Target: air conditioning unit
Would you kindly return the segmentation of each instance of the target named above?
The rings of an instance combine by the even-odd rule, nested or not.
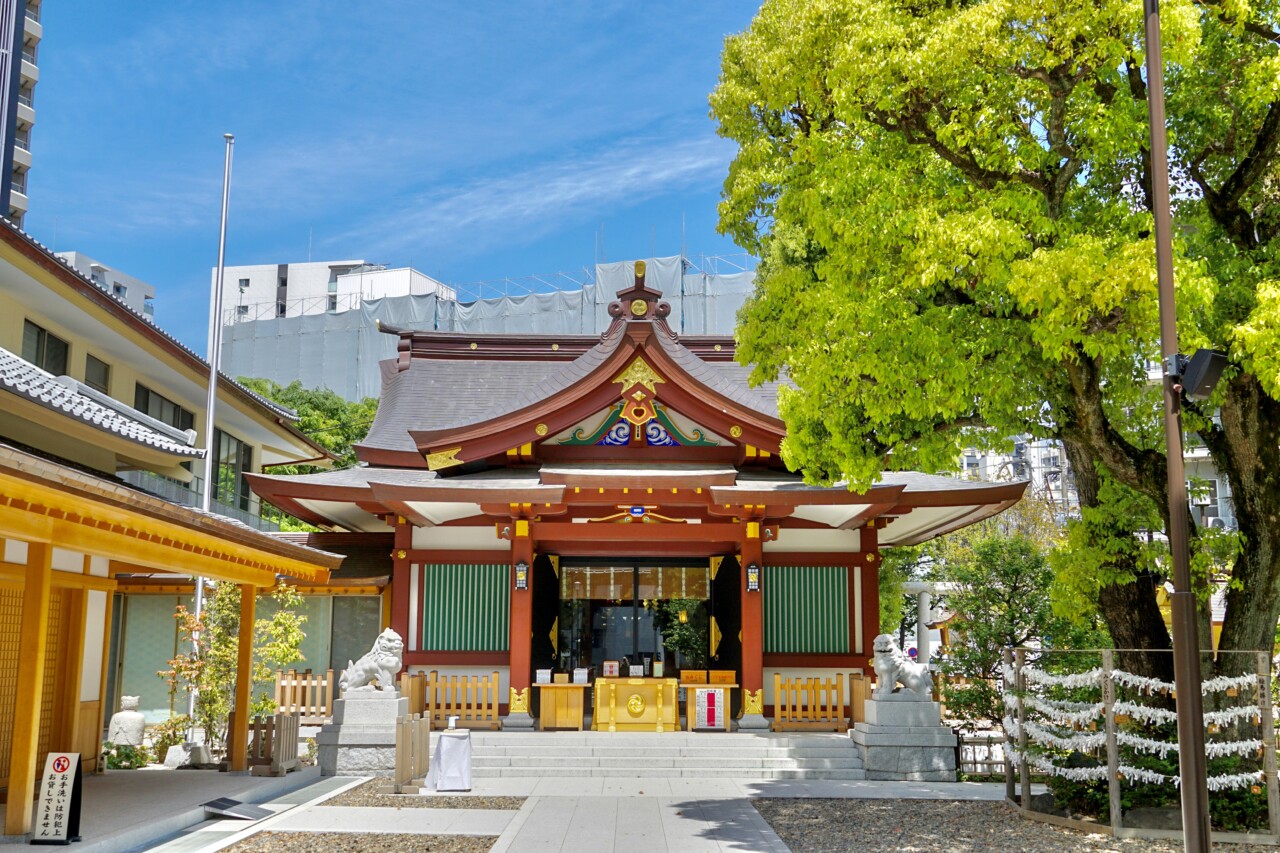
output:
[[[1227,529],[1228,526],[1224,518],[1219,517],[1210,518],[1207,523],[1209,528],[1216,529]]]

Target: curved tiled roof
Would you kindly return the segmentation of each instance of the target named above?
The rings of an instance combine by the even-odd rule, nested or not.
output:
[[[112,433],[139,444],[179,456],[201,458],[204,454],[203,449],[191,446],[195,436],[173,428],[115,401],[101,402],[95,398],[97,394],[81,388],[78,383],[68,377],[56,377],[0,347],[0,388],[51,410],[81,421],[105,432]]]

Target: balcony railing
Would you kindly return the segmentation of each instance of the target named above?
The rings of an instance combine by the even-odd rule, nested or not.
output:
[[[201,507],[202,479],[194,476],[190,485],[146,471],[133,470],[120,473],[120,478],[129,484],[176,504],[196,508]],[[251,496],[249,511],[216,500],[212,501],[212,511],[216,514],[232,518],[261,531],[274,532],[279,530],[279,524],[261,515],[262,508],[257,496]]]
[[[33,97],[29,94],[20,93],[18,96],[19,103],[33,109],[34,108]]]
[[[33,65],[37,64],[36,54],[33,50],[25,49],[22,52],[23,59]]]
[[[25,6],[25,17],[33,21],[38,22],[40,21],[40,9],[39,5],[33,6],[29,4]]]

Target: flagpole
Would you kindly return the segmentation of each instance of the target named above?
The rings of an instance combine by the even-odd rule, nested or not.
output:
[[[217,468],[215,438],[215,411],[221,340],[221,319],[225,264],[226,233],[234,135],[226,132],[224,172],[217,265],[211,300],[208,346],[209,379],[206,394],[204,481],[201,508],[205,513],[211,513]],[[201,618],[204,598],[204,578],[196,576],[195,581],[193,612],[197,621]],[[193,687],[189,693],[188,702],[191,741],[194,742],[195,724],[195,707],[198,690]],[[193,652],[199,653],[199,631],[192,635]]]

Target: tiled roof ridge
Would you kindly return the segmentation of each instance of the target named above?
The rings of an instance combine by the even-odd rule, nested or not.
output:
[[[0,386],[46,408],[56,410],[103,431],[112,433],[133,442],[183,456],[203,458],[205,450],[193,446],[194,434],[178,431],[122,404],[108,406],[87,395],[73,379],[74,387],[4,348],[0,348]]]
[[[0,221],[10,229],[82,281],[109,298],[136,318],[149,326],[168,341],[196,359],[207,369],[209,365],[207,360],[161,327],[114,294],[100,287],[93,281],[5,216],[0,215]],[[218,375],[253,400],[274,413],[292,423],[298,420],[297,413],[266,398],[219,370]]]

